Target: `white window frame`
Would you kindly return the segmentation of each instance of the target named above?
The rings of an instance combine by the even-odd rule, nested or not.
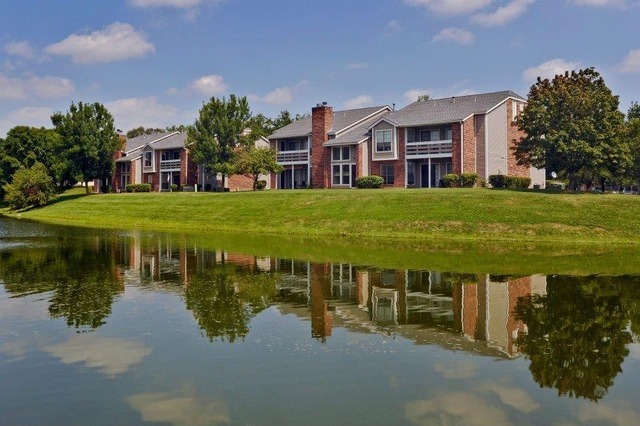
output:
[[[376,153],[385,153],[389,152],[389,153],[393,151],[392,147],[393,141],[393,129],[383,129],[381,130],[375,130],[375,145]],[[384,141],[384,135],[382,141],[380,140],[380,136],[389,133],[389,141]],[[389,149],[379,150],[380,144],[388,145]]]

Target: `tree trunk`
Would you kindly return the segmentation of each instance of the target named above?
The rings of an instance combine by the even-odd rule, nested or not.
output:
[[[605,182],[606,180],[603,176],[601,179],[601,192],[604,193],[605,191]]]
[[[90,194],[89,185],[88,186],[88,181],[85,181],[85,186],[86,194]]]
[[[223,173],[222,176],[222,192],[224,192],[226,187],[226,174]]]

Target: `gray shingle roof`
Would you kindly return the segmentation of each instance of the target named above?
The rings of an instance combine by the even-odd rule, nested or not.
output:
[[[128,154],[115,161],[117,162],[128,162],[136,159],[140,157],[145,146],[150,145],[154,150],[175,149],[184,147],[186,142],[187,132],[181,133],[173,131],[171,132],[156,133],[149,135],[142,135],[138,137],[126,140],[125,150]]]
[[[340,134],[336,138],[324,143],[324,146],[336,146],[356,144],[369,137],[369,128],[383,116],[379,114],[369,119]]]
[[[527,100],[513,91],[503,91],[497,92],[428,100],[415,102],[402,109],[386,115],[385,118],[398,126],[411,126],[437,124],[461,121],[473,114],[478,114],[485,113],[509,97],[520,99],[525,102]]]
[[[342,130],[359,121],[388,107],[386,106],[376,106],[372,107],[337,111],[333,112],[333,125],[328,134],[334,135]],[[312,129],[312,117],[308,117],[296,121],[280,129],[276,130],[273,134],[269,136],[269,139],[279,139],[299,137],[305,137],[311,135]]]
[[[167,136],[176,132],[165,132],[161,133],[155,133],[148,135],[142,135],[131,139],[127,139],[125,149],[127,152],[139,149],[145,145]]]
[[[168,137],[157,142],[155,142],[151,145],[153,149],[158,150],[171,149],[184,148],[186,142],[187,134],[186,132],[182,133],[178,133],[174,135]]]

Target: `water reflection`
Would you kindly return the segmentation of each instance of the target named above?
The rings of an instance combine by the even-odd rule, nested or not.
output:
[[[503,359],[528,358],[532,376],[540,386],[554,388],[561,394],[598,401],[610,389],[640,329],[640,277],[619,277],[515,276],[412,270],[393,270],[332,262],[316,263],[270,257],[256,257],[206,249],[186,240],[137,234],[78,240],[60,238],[55,246],[19,248],[1,252],[0,275],[6,291],[16,298],[35,293],[46,293],[50,317],[65,319],[67,326],[81,330],[94,330],[107,323],[114,302],[129,287],[179,294],[206,340],[233,342],[248,336],[253,318],[272,305],[282,313],[295,315],[310,322],[310,336],[326,343],[338,327],[361,333],[376,333],[388,336],[401,336],[417,344],[436,345],[449,350]],[[105,348],[113,343],[71,340],[45,349],[66,363],[82,362],[109,375],[122,373],[151,353],[143,346],[125,347],[134,359],[117,360],[114,366],[86,351],[86,347]],[[517,389],[506,393],[488,384],[473,395],[459,393],[448,398],[417,401],[407,406],[407,418],[414,420],[446,413],[452,398],[480,398],[490,412],[493,406],[485,395],[490,394],[521,412],[528,412],[539,408]],[[435,362],[434,369],[448,379],[466,379],[477,374],[475,364]],[[148,407],[181,399],[170,395],[140,395],[129,402],[142,412]],[[22,357],[22,351],[5,345],[2,350]],[[195,402],[208,412],[210,403]]]

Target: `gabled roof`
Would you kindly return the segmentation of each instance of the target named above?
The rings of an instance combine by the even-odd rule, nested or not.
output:
[[[340,146],[357,144],[366,140],[369,136],[369,129],[375,122],[380,121],[381,114],[377,114],[372,117],[365,120],[356,125],[341,132],[333,139],[331,139],[323,144],[323,146]]]
[[[175,149],[184,147],[185,145],[187,134],[176,131],[170,132],[156,133],[148,135],[142,135],[135,138],[128,139],[125,144],[125,156],[120,158],[115,162],[128,162],[137,159],[142,155],[142,152],[147,146],[154,150]]]
[[[428,100],[415,102],[400,110],[391,113],[385,116],[384,120],[401,127],[422,125],[441,124],[462,121],[472,115],[486,113],[509,98],[514,98],[526,102],[526,99],[512,91],[502,91],[489,93]]]
[[[346,130],[350,130],[349,127],[354,125],[361,121],[369,118],[371,116],[391,109],[387,106],[377,106],[373,107],[336,111],[333,112],[333,127],[328,131],[329,135],[337,136],[342,132]],[[276,130],[273,134],[269,136],[269,139],[279,139],[299,137],[306,137],[312,134],[312,117],[310,116],[294,122],[280,129]]]

